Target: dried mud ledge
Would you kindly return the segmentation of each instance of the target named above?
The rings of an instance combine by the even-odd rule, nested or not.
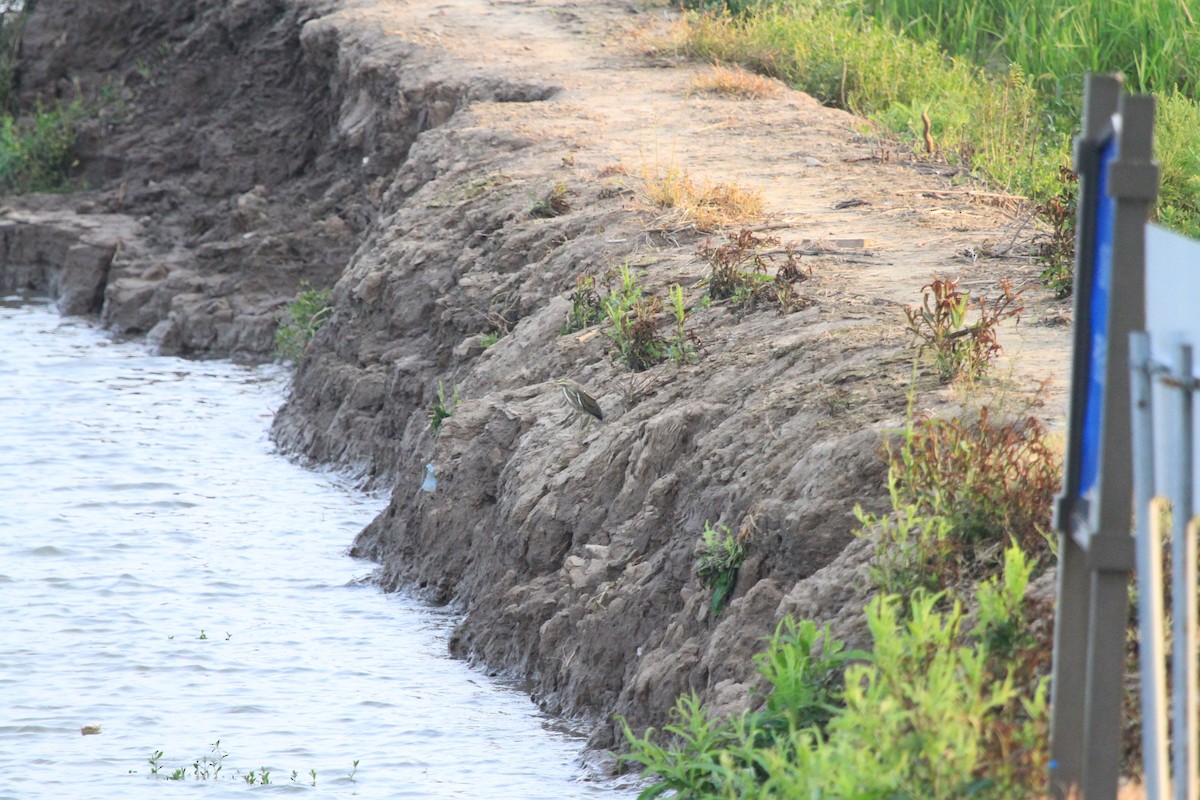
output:
[[[576,276],[635,258],[650,264],[660,244],[591,171],[564,166],[567,143],[522,133],[518,120],[556,97],[555,83],[494,73],[395,35],[331,2],[296,0],[109,0],[70,5],[43,0],[28,25],[19,80],[25,98],[120,89],[81,142],[79,178],[89,188],[67,196],[10,198],[0,222],[0,289],[52,293],[65,313],[92,314],[118,335],[147,335],[164,353],[268,358],[277,315],[305,281],[334,288],[334,312],[299,367],[292,396],[275,419],[274,437],[288,453],[357,470],[373,485],[395,487],[390,507],[358,537],[353,552],[378,560],[381,585],[461,605],[466,616],[452,639],[453,652],[522,679],[546,710],[588,723],[596,748],[619,744],[618,713],[636,728],[661,723],[677,695],[693,687],[718,708],[735,710],[753,702],[753,653],[785,613],[832,622],[841,637],[858,637],[866,552],[851,536],[853,504],[881,508],[883,475],[876,453],[880,420],[900,414],[906,359],[887,338],[896,323],[865,312],[850,320],[822,302],[784,318],[766,310],[740,318],[720,307],[696,313],[706,352],[695,366],[662,365],[634,379],[605,354],[605,339],[559,336]],[[730,606],[715,620],[694,571],[694,546],[707,520],[745,532],[749,553]],[[554,378],[571,374],[594,389],[607,417],[584,433],[569,424]],[[529,204],[560,180],[572,191],[572,213],[550,219],[532,219]],[[426,419],[440,380],[467,398],[434,438]],[[486,350],[477,337],[500,321],[512,331]],[[438,467],[437,492],[418,492],[427,461]]]

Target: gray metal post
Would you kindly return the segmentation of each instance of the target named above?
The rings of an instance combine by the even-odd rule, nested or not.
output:
[[[1196,800],[1198,784],[1196,724],[1197,698],[1196,627],[1197,623],[1196,576],[1196,548],[1190,524],[1194,511],[1193,494],[1192,347],[1183,344],[1177,348],[1175,363],[1170,378],[1165,381],[1171,388],[1170,415],[1173,442],[1169,461],[1171,472],[1168,480],[1172,505],[1173,532],[1172,553],[1173,656],[1172,723],[1174,794],[1176,800]]]
[[[1054,527],[1059,533],[1058,595],[1054,644],[1054,677],[1052,685],[1050,744],[1051,756],[1050,788],[1056,800],[1064,800],[1072,787],[1081,786],[1084,767],[1083,732],[1085,725],[1088,624],[1091,589],[1086,550],[1071,533],[1079,502],[1081,435],[1088,386],[1091,280],[1091,266],[1094,254],[1094,217],[1099,198],[1098,147],[1111,133],[1121,87],[1119,77],[1106,75],[1087,75],[1085,81],[1081,135],[1074,142],[1074,169],[1079,177],[1079,200],[1077,213],[1074,306],[1075,323],[1064,491],[1056,498]]]
[[[1104,393],[1095,506],[1088,509],[1086,525],[1077,529],[1075,534],[1089,533],[1089,566],[1093,570],[1092,605],[1089,628],[1083,800],[1110,800],[1116,797],[1120,772],[1121,709],[1124,692],[1124,653],[1129,574],[1134,566],[1134,543],[1130,528],[1132,477],[1131,397],[1127,342],[1128,332],[1144,329],[1144,296],[1145,225],[1158,188],[1158,168],[1152,158],[1155,100],[1150,95],[1120,95],[1116,158],[1108,167],[1108,192],[1114,201],[1111,280],[1107,326],[1109,347],[1105,361]]]
[[[1154,449],[1149,334],[1134,331],[1130,336],[1130,366],[1131,370],[1134,504],[1136,516],[1136,567],[1137,571],[1143,755],[1143,783],[1146,800],[1167,800],[1169,790],[1166,687],[1164,664],[1161,535],[1157,519],[1158,504],[1154,504]]]

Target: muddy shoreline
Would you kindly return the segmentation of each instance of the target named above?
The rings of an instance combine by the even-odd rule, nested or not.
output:
[[[64,313],[91,314],[116,335],[145,336],[164,353],[268,359],[280,314],[304,283],[332,288],[333,312],[298,366],[292,395],[274,422],[279,447],[303,459],[355,469],[369,485],[393,488],[391,505],[356,539],[354,553],[377,559],[383,587],[417,589],[434,602],[459,604],[467,613],[451,644],[455,653],[524,681],[546,710],[588,723],[596,748],[618,744],[620,714],[635,728],[662,724],[677,695],[693,689],[717,709],[736,710],[756,703],[753,655],[785,613],[831,623],[841,639],[861,638],[867,551],[852,535],[855,503],[879,512],[887,505],[879,433],[903,417],[912,371],[901,309],[937,271],[982,288],[1003,276],[1033,286],[1037,273],[1013,242],[1024,226],[1018,210],[976,202],[944,164],[886,159],[859,120],[791,91],[750,103],[695,94],[689,82],[701,67],[647,56],[629,43],[665,11],[622,2],[452,0],[440,5],[384,0],[203,0],[183,10],[167,0],[107,0],[69,9],[41,1],[28,24],[18,79],[25,102],[82,93],[109,98],[80,137],[76,193],[10,198],[0,212],[0,289],[55,295]],[[807,247],[805,301],[790,313],[700,304],[706,267],[696,252],[711,236],[637,206],[636,175],[674,165],[701,179],[756,186],[767,203],[764,232]],[[701,358],[694,364],[663,363],[635,376],[612,358],[602,332],[561,333],[578,275],[602,274],[624,263],[635,268],[646,291],[664,297],[671,283],[686,287]],[[1066,329],[1049,326],[1061,308],[1035,290],[1020,331],[1012,331],[1012,377],[1023,383],[1065,373]],[[748,547],[730,605],[715,619],[694,568],[694,548],[706,523],[727,525]],[[566,375],[590,387],[604,411],[605,421],[583,430],[572,424],[555,381]],[[439,384],[457,387],[463,401],[435,436],[427,421]],[[549,218],[530,213],[535,201],[562,185],[570,210]],[[922,408],[956,402],[929,380],[918,386]],[[437,491],[420,492],[427,462],[437,468]]]

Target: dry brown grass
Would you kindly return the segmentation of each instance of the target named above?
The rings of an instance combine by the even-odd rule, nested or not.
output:
[[[763,213],[763,200],[760,191],[742,188],[735,183],[694,182],[686,171],[672,163],[664,167],[645,165],[635,177],[634,192],[636,204],[657,215],[652,223],[656,228],[675,231],[691,228],[703,232],[709,232],[720,228],[744,224],[760,218]]]
[[[776,96],[782,93],[783,85],[778,81],[749,71],[738,66],[728,67],[717,64],[708,71],[695,76],[691,81],[689,93],[703,92],[741,99],[759,99]]]
[[[597,170],[597,176],[601,178],[606,178],[616,176],[627,176],[632,174],[631,170],[625,165],[623,161],[619,161],[602,167]]]

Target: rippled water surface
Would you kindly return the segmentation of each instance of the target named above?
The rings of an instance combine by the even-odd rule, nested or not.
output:
[[[141,344],[109,342],[102,334],[40,306],[0,305],[0,798],[143,798],[186,792],[187,796],[238,796],[258,792],[375,798],[626,798],[632,793],[584,779],[576,763],[581,742],[550,730],[525,697],[496,685],[444,654],[452,618],[360,582],[372,567],[343,555],[354,535],[382,506],[384,500],[354,492],[332,476],[305,471],[274,454],[265,432],[286,386],[281,370],[148,356]],[[266,767],[272,786],[249,786],[244,779]],[[183,767],[187,782],[164,780]],[[148,761],[161,750],[157,777]],[[102,732],[81,736],[81,728],[94,725]]]

